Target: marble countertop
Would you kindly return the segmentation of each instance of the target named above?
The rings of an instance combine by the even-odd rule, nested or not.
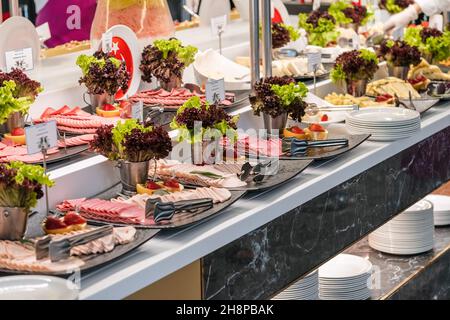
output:
[[[333,160],[315,163],[297,177],[276,189],[248,195],[212,219],[202,224],[177,231],[164,231],[136,250],[106,266],[85,275],[81,281],[80,299],[122,299],[223,246],[323,193],[407,148],[448,127],[450,123],[450,109],[448,103],[440,103],[422,116],[422,127],[419,132],[406,139],[385,143],[368,141],[352,151]],[[345,130],[345,126],[341,124],[333,125],[333,131]]]
[[[434,246],[433,250],[425,253],[411,256],[403,256],[387,254],[378,251],[371,248],[368,243],[367,237],[358,242],[344,252],[366,258],[372,262],[375,271],[372,291],[372,299],[385,299],[405,281],[409,279],[431,263],[443,252],[450,250],[450,227],[440,227],[435,229]]]

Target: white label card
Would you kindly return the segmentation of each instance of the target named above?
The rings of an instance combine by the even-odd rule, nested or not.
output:
[[[213,35],[216,36],[221,34],[225,31],[227,24],[227,15],[222,15],[224,16],[220,16],[212,18],[211,19],[211,27]]]
[[[353,45],[351,45],[353,49],[358,50],[360,47],[360,39],[358,34],[356,33],[355,32],[352,36],[351,43]]]
[[[313,4],[312,9],[315,10],[319,9],[321,4],[321,0],[313,0]]]
[[[34,69],[33,56],[33,52],[32,48],[23,48],[25,49],[20,49],[12,51],[5,52],[6,66],[7,72],[11,72],[15,68],[20,69],[24,71],[28,71]]]
[[[38,34],[41,41],[45,41],[51,38],[51,33],[48,22],[45,23],[35,28]]]
[[[319,52],[310,52],[312,53],[307,53],[308,67],[308,72],[313,72],[319,68],[321,63],[321,53]]]
[[[108,32],[109,33],[104,33],[102,36],[102,51],[106,53],[109,53],[112,49],[113,42],[112,44],[113,38],[112,33]]]
[[[142,100],[132,105],[131,110],[131,116],[133,119],[137,119],[138,121],[143,122],[144,121],[143,112],[143,102]]]
[[[206,85],[206,100],[211,104],[225,100],[225,93],[224,78],[217,80],[212,79],[208,79]]]
[[[27,149],[28,154],[32,154],[41,153],[43,146],[47,149],[53,148],[57,146],[58,137],[57,130],[57,126],[56,121],[49,121],[37,125],[29,126],[25,128],[26,139]]]

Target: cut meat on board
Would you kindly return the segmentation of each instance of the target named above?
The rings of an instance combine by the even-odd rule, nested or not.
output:
[[[204,94],[200,94],[194,93],[184,88],[180,88],[178,89],[174,89],[169,92],[162,89],[143,91],[134,95],[130,100],[133,104],[141,100],[146,105],[160,105],[167,108],[172,108],[176,109],[183,105],[189,99],[194,96],[199,96],[203,103],[206,101],[206,97]],[[225,100],[219,104],[223,106],[228,106],[234,103],[235,96],[233,93],[226,93]]]
[[[80,134],[90,134],[95,133],[98,128],[104,125],[115,125],[121,118],[106,118],[90,114],[84,111],[79,107],[70,108],[65,106],[56,110],[50,107],[43,112],[40,118],[33,120],[37,123],[40,123],[53,120],[56,121],[58,130],[69,133]]]

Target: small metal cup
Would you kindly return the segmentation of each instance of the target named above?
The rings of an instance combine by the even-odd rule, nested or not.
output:
[[[114,95],[110,95],[106,92],[102,94],[89,94],[89,101],[86,101],[85,96],[84,94],[83,98],[85,102],[85,103],[91,106],[91,110],[94,114],[95,113],[97,107],[101,107],[105,104],[113,104],[115,100]]]
[[[172,89],[175,89],[180,88],[182,83],[180,78],[176,77],[177,76],[172,76],[169,81],[170,82],[166,82],[160,81],[160,84],[161,88],[167,91],[172,91]]]
[[[120,171],[120,175],[122,186],[122,193],[126,195],[134,195],[136,192],[136,184],[145,184],[148,178],[149,166],[149,161],[139,162],[119,161],[117,165]]]
[[[347,79],[346,84],[347,93],[354,96],[355,97],[360,97],[365,95],[368,81],[366,80],[348,80]]]
[[[389,64],[388,67],[389,76],[398,78],[406,81],[408,77],[409,67],[407,66],[394,66]]]
[[[13,241],[22,239],[25,233],[27,224],[27,220],[29,211],[27,209],[23,208],[0,207],[0,240],[11,240]]]
[[[287,113],[284,113],[278,116],[274,117],[268,114],[264,113],[263,112],[263,116],[264,126],[267,131],[268,134],[274,133],[280,135],[282,134],[283,130],[286,126],[288,115]]]
[[[9,117],[3,125],[0,125],[0,133],[8,133],[12,132],[13,129],[18,128],[23,128],[25,125],[25,119],[23,115],[19,112],[13,112]]]

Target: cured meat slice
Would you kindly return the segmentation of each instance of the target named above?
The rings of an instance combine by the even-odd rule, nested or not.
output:
[[[44,112],[42,114],[40,118],[43,119],[47,118],[49,116],[56,111],[54,110],[56,109],[54,109],[50,107],[49,107],[47,108],[46,108]]]
[[[58,109],[49,115],[52,116],[63,114],[66,112],[71,111],[71,109],[66,105],[64,105],[64,106]]]

